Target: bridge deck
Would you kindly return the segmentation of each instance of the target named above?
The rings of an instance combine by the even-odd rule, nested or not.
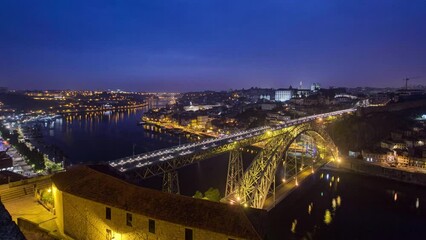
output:
[[[265,201],[263,208],[264,209],[268,211],[272,209],[283,200],[297,188],[301,186],[306,179],[313,174],[311,168],[307,167],[298,174],[297,178],[298,182],[298,186],[296,186],[296,183],[294,179],[290,179],[286,180],[286,183],[280,185],[276,188],[275,193],[275,197],[273,196],[268,197]],[[316,163],[314,167],[316,173],[320,168],[326,164],[327,163]]]

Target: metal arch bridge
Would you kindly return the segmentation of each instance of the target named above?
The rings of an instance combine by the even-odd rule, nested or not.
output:
[[[214,156],[229,151],[230,155],[228,167],[228,176],[226,188],[226,198],[231,201],[238,201],[238,203],[257,208],[262,208],[275,175],[278,164],[294,139],[303,133],[307,133],[317,141],[324,143],[332,154],[333,157],[337,157],[337,148],[324,130],[315,123],[316,120],[356,112],[355,108],[313,115],[292,120],[277,125],[260,127],[238,132],[220,137],[158,150],[116,160],[109,162],[109,165],[125,175],[129,180],[136,181],[163,174],[163,191],[179,193],[177,174],[177,169]],[[239,149],[259,142],[266,142],[265,148],[257,155],[247,170],[243,173],[241,154]]]

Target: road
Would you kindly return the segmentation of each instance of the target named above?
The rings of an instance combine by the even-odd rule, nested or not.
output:
[[[316,163],[314,166],[314,172],[313,172],[311,167],[307,167],[303,170],[297,175],[297,185],[295,178],[290,179],[286,180],[286,182],[278,186],[275,191],[275,196],[271,196],[266,199],[264,204],[263,209],[269,211],[275,207],[275,205],[282,201],[284,199],[292,192],[298,187],[301,186],[306,179],[320,169],[324,164],[325,163]]]

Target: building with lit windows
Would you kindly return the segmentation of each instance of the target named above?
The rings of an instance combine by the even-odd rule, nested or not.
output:
[[[265,211],[203,200],[179,195],[166,193],[137,186],[106,173],[105,169],[92,166],[75,166],[64,172],[52,176],[52,190],[54,202],[54,210],[58,227],[61,233],[75,239],[113,239],[117,240],[134,239],[162,239],[166,240],[181,239],[187,240],[206,239],[217,240],[222,239],[226,240],[235,239],[262,239],[260,232]]]

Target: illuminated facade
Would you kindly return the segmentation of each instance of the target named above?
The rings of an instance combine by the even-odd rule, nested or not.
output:
[[[294,90],[292,89],[279,89],[275,91],[275,101],[282,102],[288,101],[289,100],[293,97],[294,93]]]
[[[119,240],[130,239],[213,239],[222,239],[226,240],[233,239],[262,239],[252,223],[251,219],[256,219],[264,213],[260,210],[250,209],[181,196],[135,186],[110,175],[98,171],[86,166],[76,166],[65,172],[57,174],[52,177],[53,185],[52,185],[54,200],[56,220],[61,233],[76,239],[115,239]]]

